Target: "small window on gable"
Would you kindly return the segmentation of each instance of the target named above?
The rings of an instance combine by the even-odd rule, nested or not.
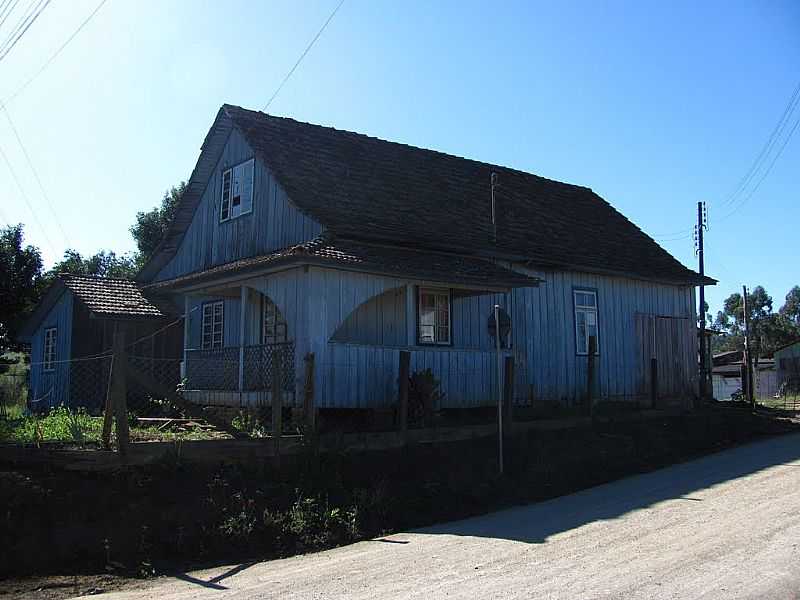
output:
[[[252,212],[253,200],[254,158],[223,171],[222,178],[222,193],[220,209],[220,221],[225,221]]]
[[[449,289],[427,288],[420,288],[418,295],[418,343],[425,344],[450,345],[450,317],[451,309],[450,305],[451,299]]]
[[[595,337],[595,354],[599,354],[598,319],[597,292],[589,290],[574,290],[575,329],[576,331],[576,353],[579,355],[588,355],[589,351],[589,338]]]
[[[262,344],[273,344],[287,341],[287,324],[280,311],[273,301],[265,295],[262,299]]]
[[[54,369],[56,359],[57,337],[57,328],[54,327],[45,329],[44,333],[43,354],[43,371],[53,371]]]
[[[203,304],[202,318],[201,349],[217,349],[223,347],[223,328],[224,308],[223,301],[216,301]]]

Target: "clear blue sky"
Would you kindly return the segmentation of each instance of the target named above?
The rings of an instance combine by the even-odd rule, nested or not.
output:
[[[552,178],[591,187],[652,236],[673,238],[692,229],[697,199],[710,204],[707,271],[721,282],[707,293],[713,311],[742,284],[763,284],[780,305],[790,286],[798,283],[798,175],[800,171],[800,129],[751,198],[731,218],[718,222],[729,211],[724,202],[747,171],[771,133],[800,78],[800,3],[795,1],[737,2],[459,2],[408,3],[348,0],[270,108],[270,112],[510,166]],[[338,2],[230,2],[109,0],[80,34],[8,107],[68,238],[64,239],[4,116],[0,114],[0,146],[7,154],[45,231],[40,228],[0,160],[0,223],[25,222],[29,241],[41,247],[48,265],[69,246],[88,254],[104,248],[126,253],[135,247],[128,231],[136,212],[156,205],[165,189],[189,176],[205,134],[222,102],[260,109]],[[31,76],[97,4],[97,0],[54,0],[0,66],[0,99],[5,100]],[[662,243],[683,263],[696,267],[691,237]]]

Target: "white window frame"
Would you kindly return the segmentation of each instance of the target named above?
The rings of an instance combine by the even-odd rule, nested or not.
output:
[[[448,346],[452,345],[452,298],[450,289],[431,287],[419,287],[417,293],[417,344],[422,345],[431,345]],[[434,320],[433,324],[423,323],[423,301],[425,297],[434,297],[433,306],[433,314]],[[432,339],[427,339],[429,335],[423,335],[423,327],[428,328],[433,327]],[[430,307],[426,306],[425,310],[429,311]],[[446,337],[442,334],[446,332]]]
[[[576,354],[580,356],[588,356],[589,333],[587,332],[583,341],[581,340],[579,320],[579,314],[584,315],[584,322],[593,321],[596,342],[595,355],[599,355],[600,351],[599,328],[599,318],[598,295],[596,290],[576,288],[573,291],[574,316],[575,338]],[[591,295],[594,299],[594,306],[579,303],[579,295]]]
[[[220,222],[225,222],[252,213],[255,193],[254,186],[255,164],[254,157],[223,170],[221,180]],[[245,203],[242,194],[242,188],[246,188],[249,183],[250,195],[249,202]],[[249,182],[244,181],[245,174],[249,175]],[[234,206],[234,200],[239,197],[239,203]],[[236,197],[237,184],[239,188],[239,195]],[[228,178],[227,190],[225,183]]]
[[[224,301],[220,300],[218,301],[206,302],[202,304],[201,333],[201,349],[208,350],[221,349],[224,345]],[[219,307],[219,311],[215,310]]]
[[[43,345],[43,356],[42,360],[44,372],[51,372],[55,370],[55,365],[57,354],[57,327],[49,327],[44,330]]]
[[[270,344],[282,343],[288,341],[288,326],[286,321],[277,305],[267,296],[262,296],[262,308],[261,312],[262,322],[261,343],[265,345]]]

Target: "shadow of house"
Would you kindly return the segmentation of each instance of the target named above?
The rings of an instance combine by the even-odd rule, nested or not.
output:
[[[422,529],[419,533],[503,539],[534,544],[544,543],[552,536],[573,530],[593,522],[613,520],[634,511],[646,509],[664,501],[675,500],[702,501],[702,490],[781,465],[800,467],[800,435],[788,435],[782,437],[740,447],[718,454],[653,472],[594,487],[574,494],[530,505],[518,507],[478,517]]]

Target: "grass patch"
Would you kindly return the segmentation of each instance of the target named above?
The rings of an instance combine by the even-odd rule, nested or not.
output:
[[[46,415],[24,414],[19,410],[0,419],[0,443],[33,444],[53,442],[82,445],[96,445],[101,443],[103,417],[90,416],[84,409],[71,410],[63,405],[52,409]],[[157,441],[185,441],[209,439],[216,439],[229,436],[222,432],[189,427],[177,429],[161,430],[155,425],[139,426],[133,418],[130,424],[130,438],[132,442]]]

